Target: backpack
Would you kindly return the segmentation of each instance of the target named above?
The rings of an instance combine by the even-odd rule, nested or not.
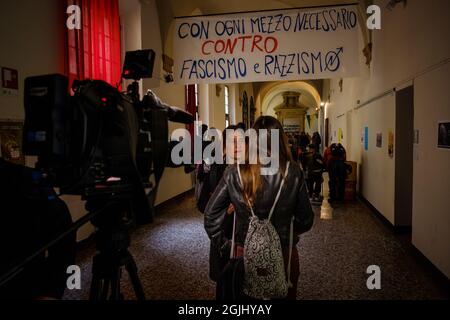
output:
[[[287,296],[289,287],[291,287],[290,278],[290,271],[293,242],[293,226],[294,216],[291,220],[290,237],[290,247],[289,260],[287,270],[287,278],[285,272],[282,248],[279,236],[276,230],[270,220],[272,216],[280,195],[286,178],[288,173],[289,165],[288,161],[286,168],[285,174],[282,180],[277,194],[267,219],[263,220],[256,216],[251,205],[249,204],[252,216],[251,216],[248,230],[244,245],[244,267],[245,271],[243,289],[244,293],[251,298],[258,299],[283,298]],[[243,183],[238,165],[238,172],[241,183]]]

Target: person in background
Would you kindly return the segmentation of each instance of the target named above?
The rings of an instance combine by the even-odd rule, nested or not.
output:
[[[222,223],[226,215],[224,211],[228,207],[230,202],[234,205],[236,219],[235,248],[234,257],[242,257],[244,252],[244,242],[248,231],[251,212],[262,219],[267,219],[271,208],[275,202],[282,180],[284,179],[284,187],[280,190],[279,200],[275,206],[271,221],[279,236],[283,251],[284,263],[287,275],[290,271],[290,279],[293,285],[288,291],[288,299],[296,299],[297,285],[299,274],[299,260],[296,245],[299,241],[298,236],[312,228],[314,216],[308,196],[304,174],[299,165],[292,161],[291,155],[283,128],[278,120],[269,116],[262,116],[255,123],[254,128],[258,134],[260,129],[277,129],[280,133],[278,154],[280,167],[277,173],[273,175],[261,175],[262,164],[248,164],[248,152],[246,156],[246,164],[237,165],[228,167],[222,179],[211,198],[205,210],[205,230],[211,239],[220,236]],[[294,221],[294,233],[292,250],[290,253],[290,228],[292,217]],[[291,268],[288,273],[287,267],[291,255]]]
[[[232,235],[234,206],[230,202],[228,207],[224,209],[224,218],[221,225],[222,237],[213,239],[210,244],[210,278],[216,282],[216,296],[219,300],[222,284],[220,281],[219,275],[229,259],[230,241]],[[244,129],[234,125],[230,125],[222,132],[223,150],[223,164],[215,163],[209,164],[203,163],[198,170],[201,172],[202,184],[202,188],[197,205],[199,211],[203,213],[212,194],[221,180],[225,170],[229,164],[226,163],[227,151],[230,151],[227,144],[228,143],[226,135],[228,130]],[[239,153],[243,151],[239,148],[243,145],[238,142],[238,134],[235,132],[232,137],[234,144],[233,153],[231,156],[234,160],[238,159]]]
[[[310,144],[309,139],[305,132],[301,132],[299,139],[299,145],[301,149],[302,152],[306,152],[307,146]]]
[[[322,174],[324,170],[324,166],[321,155],[316,148],[318,147],[312,143],[309,147],[309,155],[306,166],[306,180],[308,188],[309,197],[316,201],[320,201],[321,186],[323,181]]]
[[[247,130],[246,126],[243,122],[239,122],[236,126],[237,129],[241,129],[245,132]]]
[[[311,142],[314,146],[315,144],[315,151],[318,153],[320,153],[320,148],[322,141],[320,134],[318,132],[314,132],[312,137]]]
[[[346,160],[346,151],[341,143],[333,143],[324,151],[324,163],[327,170],[329,174],[329,183],[330,201],[344,201],[345,189],[345,182],[347,171],[345,162]]]
[[[193,164],[195,165],[195,182],[196,180],[195,187],[195,198],[197,202],[197,205],[200,200],[200,198],[203,186],[204,177],[206,173],[205,171],[204,162],[200,163]],[[204,124],[203,123],[201,127],[202,145],[202,156],[204,151],[206,147],[210,142],[211,141],[204,140],[205,136],[206,133],[208,129],[208,125]]]

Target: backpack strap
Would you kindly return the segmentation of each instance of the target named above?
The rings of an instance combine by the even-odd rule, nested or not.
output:
[[[281,194],[282,189],[285,181],[288,174],[290,163],[291,162],[287,162],[286,165],[286,167],[284,175],[282,178],[279,189],[274,202],[270,211],[268,218],[270,221],[273,214],[275,208]]]
[[[236,212],[234,212],[233,215],[234,215],[233,224],[233,228],[232,239],[230,255],[230,259],[233,259],[235,256],[235,238],[236,220]]]
[[[294,221],[295,217],[293,215],[291,219],[290,230],[290,235],[289,250],[289,254],[287,270],[287,276],[288,288],[292,288],[293,286],[292,282],[291,281],[291,267],[292,253],[293,247],[294,227]]]
[[[249,207],[251,212],[252,217],[254,217],[256,216],[253,210],[252,206],[247,198],[245,194],[243,194],[243,196]],[[237,164],[237,170],[239,178],[239,180],[242,190],[243,188],[243,182],[240,170],[240,166],[241,165]]]

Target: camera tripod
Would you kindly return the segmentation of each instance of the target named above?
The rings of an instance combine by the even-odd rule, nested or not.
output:
[[[121,292],[121,280],[123,269],[127,270],[137,300],[145,300],[145,294],[138,276],[137,267],[132,255],[128,250],[130,243],[130,237],[128,231],[130,227],[127,218],[127,207],[123,201],[116,201],[108,204],[109,210],[94,218],[92,222],[98,229],[95,235],[98,253],[93,257],[92,274],[92,278],[89,299],[94,301],[113,300],[123,300],[124,298]],[[92,200],[87,206],[92,207]],[[100,203],[95,201],[95,207]]]

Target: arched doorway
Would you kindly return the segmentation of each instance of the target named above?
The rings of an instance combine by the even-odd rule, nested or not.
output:
[[[321,97],[315,86],[308,82],[304,81],[295,81],[291,82],[269,83],[260,92],[261,114],[266,115],[270,115],[278,118],[286,126],[295,127],[295,123],[298,122],[298,130],[307,132],[311,134],[316,131],[321,131],[321,118],[319,112],[319,108],[321,101]],[[291,105],[284,109],[283,105],[287,97],[290,97],[296,101],[297,106],[293,106],[291,101]]]

